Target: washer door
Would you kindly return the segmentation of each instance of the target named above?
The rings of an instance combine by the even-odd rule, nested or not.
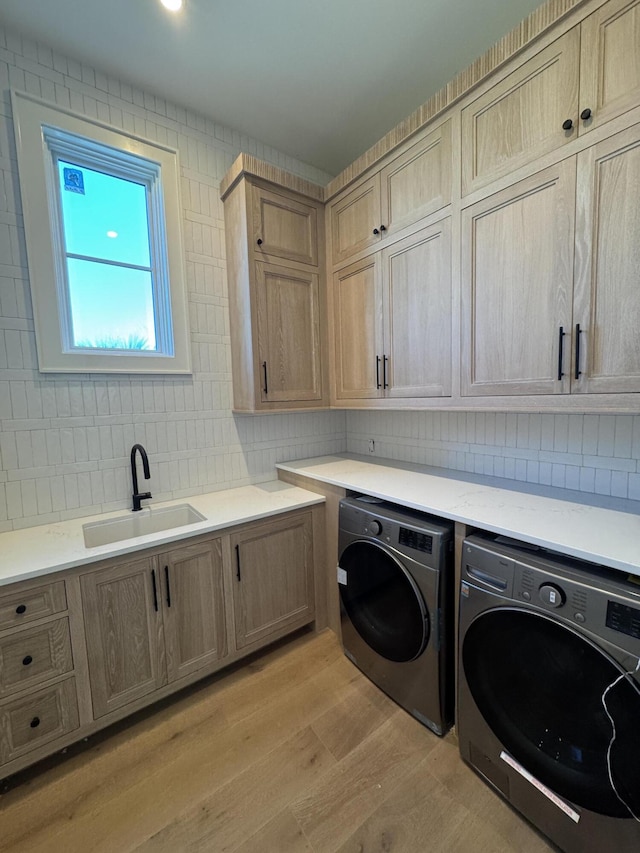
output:
[[[340,585],[340,593],[343,607],[355,629],[367,645],[384,658],[396,662],[405,662],[413,660],[421,654],[428,642],[430,627],[428,612],[419,590],[410,574],[394,556],[377,545],[359,541],[349,545],[340,556],[340,567],[347,572],[347,585]]]
[[[530,772],[556,793],[577,805],[606,816],[630,818],[630,812],[615,793],[609,778],[608,753],[611,777],[620,796],[636,815],[640,814],[640,689],[630,677],[624,677],[606,695],[606,705],[615,725],[615,731],[603,705],[603,692],[624,672],[615,661],[583,636],[547,617],[522,610],[505,608],[486,612],[475,619],[465,634],[462,647],[462,664],[469,689],[482,716],[507,751]]]

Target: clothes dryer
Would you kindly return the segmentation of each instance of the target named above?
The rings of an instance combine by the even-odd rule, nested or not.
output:
[[[463,544],[460,598],[457,732],[462,758],[540,830],[566,853],[639,853],[640,842],[640,586],[625,574],[493,537],[472,534]]]
[[[345,653],[367,677],[436,734],[443,735],[451,725],[453,714],[453,570],[452,565],[453,527],[451,523],[405,508],[363,496],[345,499],[340,502],[339,558],[338,579],[340,598],[342,640]]]

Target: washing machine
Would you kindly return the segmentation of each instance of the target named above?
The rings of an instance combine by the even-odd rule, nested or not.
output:
[[[462,757],[515,808],[566,853],[638,853],[640,849],[640,586],[637,578],[497,537],[470,535],[463,544],[460,595],[457,732]]]
[[[452,723],[454,682],[452,665],[453,641],[453,528],[451,523],[418,512],[364,496],[342,499],[339,510],[339,551],[338,580],[340,599],[342,641],[345,654],[367,677],[416,718],[438,735],[444,735]]]

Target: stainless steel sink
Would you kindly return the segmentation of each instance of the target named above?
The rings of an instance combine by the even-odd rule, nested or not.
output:
[[[181,504],[165,508],[155,508],[147,507],[143,510],[103,521],[94,522],[83,525],[83,531],[85,546],[90,548],[197,523],[207,519],[189,504]]]

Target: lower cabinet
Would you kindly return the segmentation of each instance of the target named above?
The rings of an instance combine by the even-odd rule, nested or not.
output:
[[[235,579],[233,596],[236,648],[248,649],[269,639],[274,639],[312,620],[314,613],[312,530],[311,513],[306,513],[295,517],[275,520],[246,529],[232,535],[231,542],[235,563]]]
[[[319,505],[231,527],[212,534],[61,572],[52,578],[27,581],[0,587],[0,778],[9,775],[203,677],[315,619],[314,528],[318,530],[325,509]]]
[[[221,542],[217,539],[170,551],[154,557],[98,569],[81,576],[81,585],[94,716],[99,717],[152,693],[166,684],[218,660],[224,653],[224,620]]]

